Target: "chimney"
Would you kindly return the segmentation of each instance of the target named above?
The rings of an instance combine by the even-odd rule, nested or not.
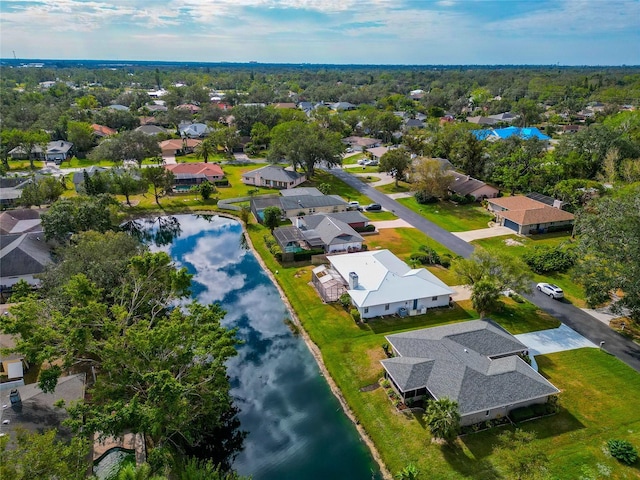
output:
[[[358,281],[358,275],[354,272],[350,272],[349,275],[349,289],[352,290],[358,289],[357,288],[359,284]]]
[[[553,203],[553,207],[558,209],[562,209],[563,202],[560,200],[555,199]]]

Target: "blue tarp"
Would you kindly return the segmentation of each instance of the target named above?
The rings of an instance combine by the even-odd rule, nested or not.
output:
[[[518,128],[520,127],[505,127],[507,128],[476,130],[471,132],[480,140],[491,138],[502,139],[506,139],[512,136],[518,136],[524,139],[536,138],[540,140],[550,140],[550,137],[540,132],[538,128],[534,127]]]

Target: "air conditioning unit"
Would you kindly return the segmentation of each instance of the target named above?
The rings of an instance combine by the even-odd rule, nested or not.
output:
[[[426,314],[427,310],[426,306],[421,306],[420,311],[421,314]]]

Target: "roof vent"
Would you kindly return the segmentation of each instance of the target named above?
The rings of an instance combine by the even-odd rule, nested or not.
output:
[[[464,352],[467,353],[468,353],[468,351],[465,347]]]

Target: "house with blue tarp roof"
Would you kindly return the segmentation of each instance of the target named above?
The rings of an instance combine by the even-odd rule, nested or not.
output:
[[[471,132],[480,140],[503,140],[514,136],[518,136],[523,139],[527,140],[532,138],[536,138],[543,141],[547,141],[551,138],[544,134],[536,127],[529,127],[521,128],[512,126],[507,128],[475,130]]]

